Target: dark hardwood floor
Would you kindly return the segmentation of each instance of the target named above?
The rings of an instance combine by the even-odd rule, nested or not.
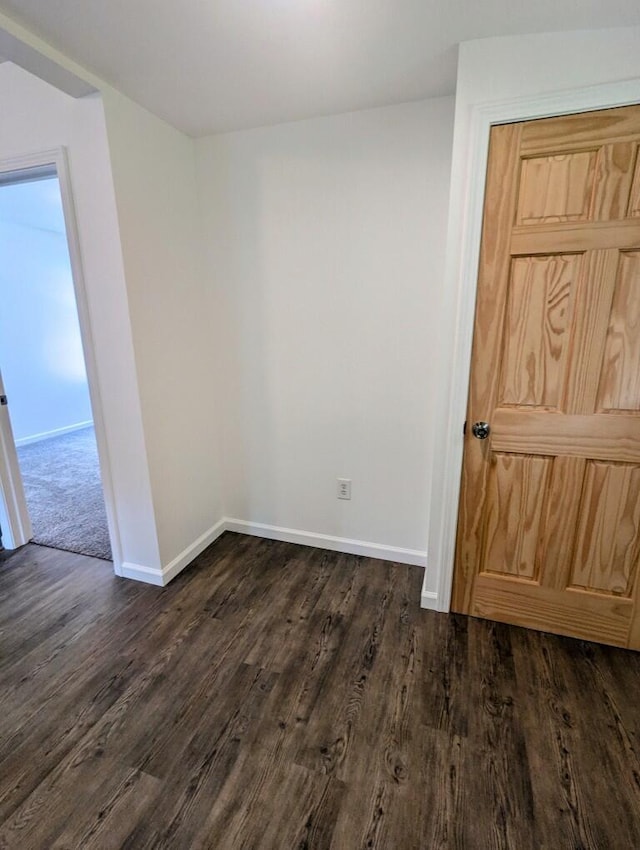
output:
[[[107,563],[31,545],[0,563],[0,847],[21,850],[184,848],[218,848],[430,850],[436,848],[535,850],[636,850],[640,845],[640,655],[484,621],[419,610],[421,569],[226,533],[165,590],[114,578]]]

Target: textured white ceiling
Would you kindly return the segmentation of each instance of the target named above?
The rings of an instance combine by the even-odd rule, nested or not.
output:
[[[489,36],[640,24],[640,0],[0,0],[1,10],[171,124],[195,136],[454,93],[457,46],[461,41]]]

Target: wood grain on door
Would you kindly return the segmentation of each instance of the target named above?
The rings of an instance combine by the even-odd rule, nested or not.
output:
[[[467,429],[460,504],[453,605],[456,611],[611,644],[640,649],[640,226],[640,106],[493,127],[491,134],[468,410],[469,422],[485,421],[491,424],[490,438],[480,441]]]

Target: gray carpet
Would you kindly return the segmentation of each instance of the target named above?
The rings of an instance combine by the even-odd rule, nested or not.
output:
[[[33,527],[33,542],[43,545],[110,560],[112,558],[102,491],[94,429],[90,427],[68,434],[18,448],[18,454],[25,490],[27,503]]]

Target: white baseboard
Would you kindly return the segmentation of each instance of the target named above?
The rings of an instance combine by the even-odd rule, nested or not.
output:
[[[217,539],[226,529],[226,519],[223,518],[198,538],[181,553],[167,565],[162,570],[163,584],[166,585],[182,571],[187,566],[203,551]]]
[[[326,535],[230,518],[223,518],[195,541],[163,568],[154,568],[127,562],[122,563],[120,573],[122,577],[144,582],[158,586],[165,586],[174,578],[225,531],[229,531],[263,538],[313,547],[418,566],[426,568],[426,552],[421,551]],[[422,607],[436,608],[437,603],[437,594],[428,594],[422,593]],[[425,597],[431,601],[425,605]]]
[[[90,420],[82,422],[56,429],[21,438],[15,440],[15,444],[17,448],[59,436],[86,428],[93,425],[93,421]]]
[[[127,562],[122,563],[119,574],[123,577],[143,582],[157,586],[164,587],[174,578],[226,530],[226,520],[222,519],[199,537],[168,564],[162,568],[155,568]]]
[[[433,591],[427,591],[423,590],[421,594],[421,608],[430,610],[439,611],[438,602],[438,593]]]
[[[380,544],[281,527],[231,518],[226,518],[226,530],[249,535],[347,553],[419,566],[426,567],[426,551],[387,546]]]
[[[163,574],[161,569],[157,568],[153,568],[128,562],[123,562],[121,566],[120,573],[121,577],[158,586],[164,586]]]

